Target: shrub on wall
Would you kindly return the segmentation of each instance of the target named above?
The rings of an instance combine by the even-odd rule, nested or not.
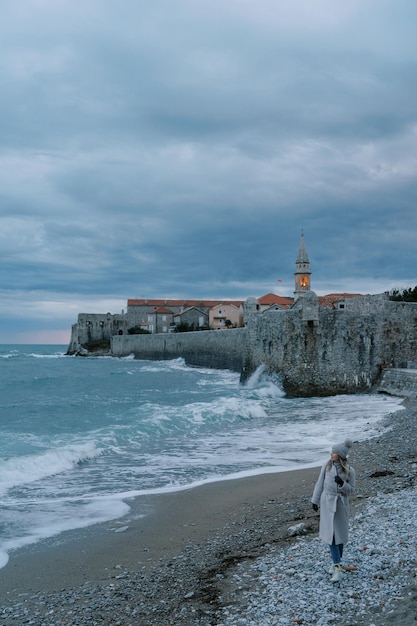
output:
[[[175,328],[175,332],[179,332],[177,333],[184,332],[192,332],[197,329],[195,329],[194,324],[189,324],[185,322],[183,322],[181,323],[176,325]]]
[[[110,349],[110,340],[108,339],[102,339],[98,340],[93,340],[86,342],[88,343],[83,344],[83,348],[87,349],[90,352],[109,351]]]
[[[390,293],[390,300],[397,301],[413,302],[417,302],[417,285],[414,288],[392,289]]]
[[[149,330],[144,329],[139,326],[135,326],[128,329],[128,331],[127,331],[129,335],[140,334],[151,334]]]

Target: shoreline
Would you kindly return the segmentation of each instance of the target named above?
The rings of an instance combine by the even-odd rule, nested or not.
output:
[[[36,626],[57,624],[56,615],[59,606],[66,616],[65,624],[91,624],[94,616],[97,624],[143,625],[209,625],[221,607],[222,582],[237,563],[251,560],[268,552],[272,546],[287,545],[296,539],[288,537],[288,528],[302,522],[308,535],[317,533],[318,517],[311,509],[310,498],[319,471],[317,467],[222,480],[179,491],[141,497],[128,501],[132,512],[120,519],[77,530],[22,548],[11,554],[8,564],[0,570],[0,600],[7,626],[22,625],[22,615]],[[355,443],[350,459],[358,475],[359,491],[351,500],[353,516],[360,511],[366,500],[380,492],[390,493],[410,486],[410,463],[417,461],[416,444],[410,434],[417,426],[417,402],[404,401],[405,407],[387,417],[393,428],[373,438]],[[88,620],[69,621],[69,615],[83,615],[87,606],[89,611]],[[139,506],[147,509],[146,516],[135,518]],[[128,608],[131,613],[126,616],[120,613]]]
[[[77,526],[60,531],[58,535],[41,535],[42,529],[38,535],[34,534],[31,542],[26,538],[27,543],[22,545],[1,553],[1,559],[0,573],[8,563],[18,555],[28,553],[43,548],[48,549],[48,545],[58,545],[74,537],[81,536],[91,532],[100,532],[96,530],[101,527],[105,528],[110,526],[125,525],[125,520],[129,520],[132,516],[132,509],[137,517],[143,517],[141,507],[150,509],[147,503],[162,497],[179,493],[193,491],[211,484],[226,483],[271,475],[278,475],[301,471],[306,471],[320,466],[320,458],[304,464],[295,464],[290,468],[280,465],[273,466],[268,465],[223,475],[214,476],[197,480],[187,485],[181,485],[144,490],[133,490],[123,491],[107,496],[117,501],[125,503],[131,511],[124,512],[120,515],[116,515],[107,521],[95,521],[85,526]],[[378,421],[374,424],[372,437],[378,437],[389,414],[378,416]],[[403,410],[401,406],[405,400],[397,397],[398,405],[397,411]]]
[[[62,533],[58,535],[12,551],[8,562],[0,571],[0,603],[27,594],[37,593],[40,585],[33,582],[42,579],[44,587],[51,591],[78,584],[84,580],[105,580],[112,577],[115,567],[121,565],[130,569],[135,566],[148,571],[159,558],[170,559],[182,551],[189,541],[200,542],[221,531],[226,523],[239,525],[239,518],[245,515],[262,500],[287,498],[292,490],[301,485],[304,497],[308,495],[316,478],[319,466],[311,468],[261,474],[215,481],[177,491],[140,496],[127,501],[132,511],[121,518]],[[56,574],[56,567],[60,570],[64,562],[66,571],[62,582]],[[135,544],[135,551],[131,549],[133,540]]]

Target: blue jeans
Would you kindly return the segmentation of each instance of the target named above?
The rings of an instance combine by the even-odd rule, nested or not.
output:
[[[335,544],[335,540],[333,537],[333,543],[329,545],[331,554],[332,560],[334,564],[340,563],[341,560],[343,555],[343,544]]]

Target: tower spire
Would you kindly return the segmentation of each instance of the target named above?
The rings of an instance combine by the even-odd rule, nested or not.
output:
[[[295,282],[295,302],[306,293],[304,292],[310,291],[310,276],[311,276],[309,259],[305,243],[303,230],[302,232],[296,261]]]

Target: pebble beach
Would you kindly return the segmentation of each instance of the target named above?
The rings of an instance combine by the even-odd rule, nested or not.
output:
[[[102,524],[45,541],[11,554],[10,561],[0,572],[0,623],[9,626],[138,626],[260,626],[297,624],[324,626],[342,622],[346,625],[377,626],[407,626],[417,623],[417,447],[416,442],[417,402],[406,401],[403,409],[387,417],[378,436],[355,444],[349,459],[357,473],[357,492],[351,499],[350,541],[345,548],[344,562],[345,570],[340,583],[330,583],[328,548],[317,539],[318,515],[311,509],[310,498],[320,468],[260,475],[241,479],[221,481],[178,492],[147,497],[147,514],[139,518],[135,514],[135,501],[129,502],[132,514],[116,522]]]

